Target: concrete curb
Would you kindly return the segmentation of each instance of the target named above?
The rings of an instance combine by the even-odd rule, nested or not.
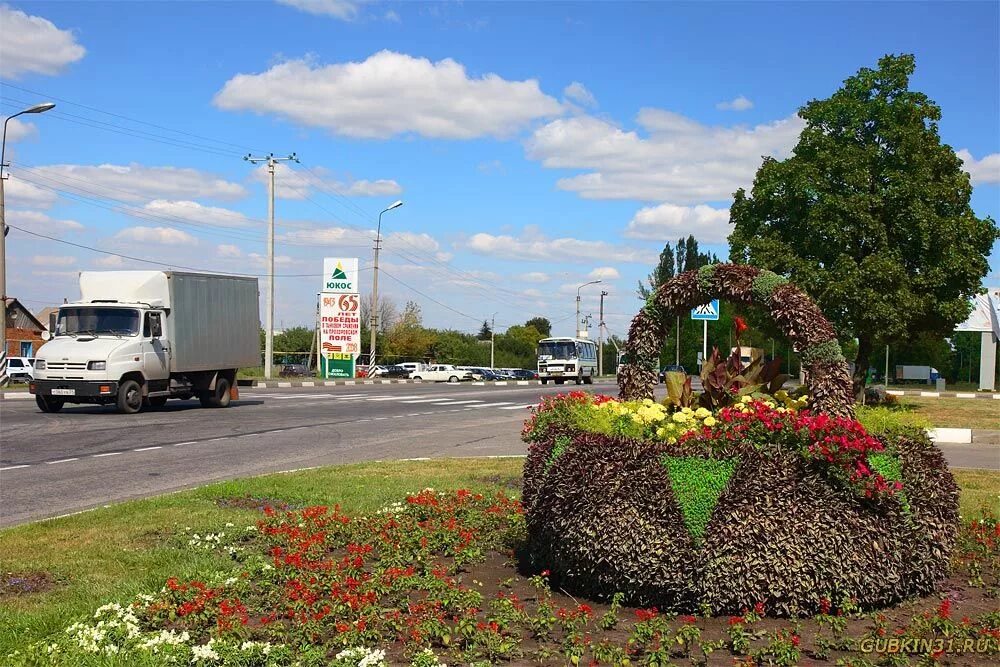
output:
[[[34,398],[34,396],[26,391],[24,392],[0,392],[0,400],[30,400]]]
[[[467,381],[456,383],[436,382],[421,380],[397,379],[355,379],[351,380],[273,381],[261,381],[253,380],[251,384],[243,384],[239,386],[251,386],[257,388],[285,388],[339,386],[377,385],[402,384],[450,384],[456,386],[529,386],[541,385],[540,380],[477,381]],[[613,383],[613,381],[605,380],[595,380],[595,385]],[[567,384],[566,386],[576,386]]]
[[[936,443],[963,444],[972,444],[973,440],[973,430],[970,428],[937,428],[929,429],[928,433],[932,441]]]
[[[907,396],[920,397],[976,399],[996,399],[1000,400],[1000,393],[974,392],[943,392],[931,391],[909,390],[887,390],[887,394],[895,396]]]

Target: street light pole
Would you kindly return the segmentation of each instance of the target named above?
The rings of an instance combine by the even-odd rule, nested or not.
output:
[[[8,117],[4,119],[2,138],[0,142],[0,388],[8,383],[7,365],[6,308],[6,256],[5,239],[9,230],[6,225],[4,183],[5,177],[3,171],[7,165],[5,159],[5,149],[7,126],[9,121],[18,116],[25,114],[43,113],[55,107],[55,103],[45,102],[30,107]]]
[[[579,338],[581,321],[580,316],[580,309],[581,297],[580,292],[583,287],[593,284],[597,284],[602,282],[602,280],[593,280],[595,281],[590,281],[579,286],[577,290],[576,303],[576,314],[575,327],[576,329],[575,334]]]
[[[600,296],[599,327],[598,363],[598,375],[603,377],[603,343],[605,322],[604,319],[604,297],[610,294],[606,291],[602,290]]]
[[[494,354],[495,346],[495,315],[498,313],[494,312],[491,317],[491,349],[490,364],[490,368],[493,369],[495,364],[495,358]]]
[[[269,177],[268,184],[269,188],[268,205],[268,257],[267,261],[268,273],[268,293],[266,317],[265,346],[264,375],[266,379],[271,379],[272,375],[273,355],[273,331],[274,309],[274,210],[275,188],[275,168],[277,163],[283,161],[290,161],[299,162],[295,152],[284,158],[276,158],[273,154],[263,157],[254,157],[249,154],[243,158],[252,164],[267,162]]]
[[[374,245],[373,280],[371,305],[370,310],[370,340],[369,369],[374,366],[376,355],[376,342],[377,314],[379,255],[381,239],[380,236],[381,218],[384,213],[404,205],[402,200],[398,200],[380,212],[378,218],[377,233]]]

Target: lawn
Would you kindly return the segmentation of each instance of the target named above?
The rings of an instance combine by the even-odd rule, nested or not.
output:
[[[899,397],[900,407],[909,412],[926,418],[936,427],[948,427],[982,429],[1000,429],[1000,400],[990,399],[935,398],[931,397],[908,397]]]
[[[151,499],[130,502],[64,518],[17,527],[0,532],[0,644],[0,658],[32,642],[53,636],[107,602],[132,600],[137,594],[158,592],[171,576],[180,581],[216,581],[233,571],[234,561],[220,550],[191,547],[192,536],[238,530],[262,518],[263,506],[292,509],[319,504],[341,507],[348,516],[368,515],[426,487],[441,489],[470,489],[489,498],[498,492],[517,495],[523,460],[515,459],[456,459],[422,462],[373,463],[316,469],[215,484],[194,490]],[[593,604],[593,618],[584,618],[576,601],[556,592],[544,592],[551,596],[555,644],[525,639],[521,648],[538,659],[551,649],[553,661],[542,659],[545,664],[565,664],[565,652],[565,642],[580,624],[595,624],[613,609],[608,605]],[[956,470],[955,475],[962,489],[961,512],[966,519],[987,510],[1000,515],[1000,473]],[[483,564],[473,564],[463,580],[474,587],[511,576],[501,588],[526,600],[535,593],[539,580],[522,577],[494,550]],[[732,628],[722,619],[687,620],[681,616],[686,650],[712,650],[708,636],[725,638]],[[792,651],[780,634],[791,626],[779,619],[764,619],[746,632],[760,632],[758,651]],[[492,635],[489,624],[470,630],[465,644],[503,661],[511,649]],[[888,621],[906,625],[914,610],[935,609],[939,599],[909,603]],[[666,615],[635,624],[632,635],[662,631],[672,620]],[[816,639],[802,631],[803,649],[817,650]],[[607,639],[622,642],[629,633],[622,629],[608,632]],[[391,647],[389,659],[403,660],[403,645]],[[540,617],[527,621],[509,608],[505,611],[527,623],[536,623]],[[481,588],[484,600],[499,593]],[[468,664],[451,654],[448,664]],[[705,632],[705,641],[694,638],[694,631]],[[980,607],[983,597],[977,592],[972,597]],[[612,656],[615,650],[610,646],[599,649]],[[128,664],[112,660],[94,664]],[[632,609],[619,612],[631,619]],[[247,597],[261,592],[244,590]],[[855,623],[860,634],[863,621]]]

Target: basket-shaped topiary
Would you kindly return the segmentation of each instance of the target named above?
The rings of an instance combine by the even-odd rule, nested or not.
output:
[[[912,596],[930,593],[945,575],[956,528],[958,490],[939,450],[925,437],[873,438],[854,420],[849,377],[831,326],[805,295],[773,274],[745,266],[722,265],[680,275],[662,286],[632,323],[627,349],[632,362],[620,375],[621,401],[577,392],[544,401],[526,425],[523,435],[530,446],[524,473],[524,501],[533,567],[549,570],[556,584],[573,593],[603,600],[621,592],[630,604],[687,612],[708,609],[714,614],[738,613],[762,603],[770,614],[805,615],[851,603],[862,608],[883,607]],[[655,375],[648,361],[660,347],[663,319],[715,297],[764,305],[800,352],[811,377],[810,406],[779,393],[779,399],[747,396],[720,410],[677,408],[650,401]]]

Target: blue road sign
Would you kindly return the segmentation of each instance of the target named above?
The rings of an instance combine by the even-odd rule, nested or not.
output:
[[[710,303],[704,304],[696,307],[691,310],[691,320],[709,320],[714,321],[719,319],[720,308],[719,299],[713,299]]]

